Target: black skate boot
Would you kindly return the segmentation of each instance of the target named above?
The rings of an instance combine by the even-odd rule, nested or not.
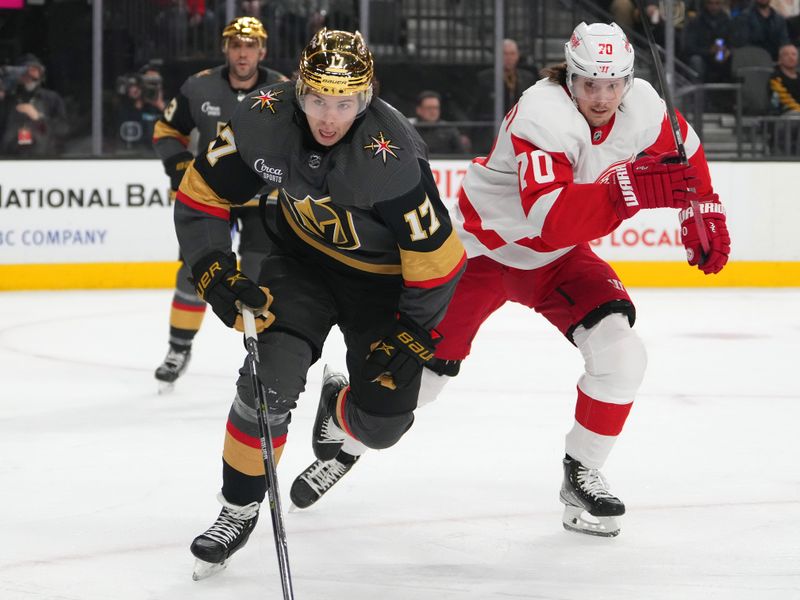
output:
[[[184,373],[189,364],[191,356],[191,347],[177,348],[171,346],[163,362],[155,371],[155,377],[159,382],[159,393],[167,392],[172,390],[174,386],[174,382]]]
[[[341,373],[331,371],[326,364],[324,371],[322,386],[319,404],[312,432],[312,446],[314,454],[319,461],[329,461],[337,456],[347,435],[334,423],[334,413],[339,392],[348,385],[347,378]]]
[[[566,505],[562,521],[565,529],[587,534],[608,537],[619,535],[620,528],[616,517],[623,515],[626,511],[623,502],[608,491],[608,484],[601,472],[597,469],[591,469],[584,466],[578,461],[568,455],[563,459],[564,477],[560,494],[560,501]]]
[[[296,478],[291,486],[290,495],[291,500],[295,507],[302,509],[307,508],[316,502],[351,469],[360,457],[351,455],[341,451],[332,460],[326,461],[317,460],[313,463]]]
[[[195,581],[205,578],[225,568],[229,557],[245,545],[257,522],[259,510],[259,503],[253,502],[245,506],[239,506],[228,503],[221,492],[217,497],[223,507],[214,524],[202,534],[195,538],[192,543],[190,549],[196,559],[193,575]]]

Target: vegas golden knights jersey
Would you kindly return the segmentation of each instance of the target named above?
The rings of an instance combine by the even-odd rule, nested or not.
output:
[[[230,86],[227,67],[223,65],[202,71],[188,78],[174,98],[170,101],[156,125],[154,133],[154,147],[160,159],[164,161],[187,149],[191,132],[196,128],[198,132],[198,153],[204,151],[230,119],[239,102],[244,99],[250,90],[235,90]],[[259,66],[258,79],[253,89],[286,80],[281,73]]]
[[[231,207],[245,203],[263,185],[278,187],[278,227],[282,250],[342,272],[386,281],[394,278],[402,288],[398,310],[425,327],[433,327],[441,319],[465,264],[465,253],[441,201],[427,161],[424,144],[404,116],[379,99],[374,99],[364,114],[357,119],[345,137],[332,147],[317,145],[295,100],[294,84],[289,82],[257,89],[240,103],[231,120],[204,154],[198,156],[181,183],[175,209],[176,229],[184,258],[192,265],[209,252],[230,250],[227,220]]]

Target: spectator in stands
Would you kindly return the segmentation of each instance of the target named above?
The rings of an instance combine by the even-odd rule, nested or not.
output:
[[[206,0],[151,0],[160,10],[155,19],[156,34],[160,39],[168,54],[175,56],[184,56],[192,51],[213,50],[217,48],[204,48],[209,39],[217,40],[210,32],[216,31],[217,27],[215,14],[206,8]]]
[[[239,0],[239,16],[252,16],[261,20],[270,32],[268,42],[268,54],[284,57],[298,55],[316,31],[323,26],[324,16],[314,12],[316,20],[313,29],[309,15],[312,7],[308,0]]]
[[[538,78],[535,72],[518,67],[520,59],[520,54],[517,43],[511,39],[505,39],[503,43],[503,74],[504,88],[503,113],[507,112],[519,99],[524,91],[535,83]],[[494,109],[494,68],[481,70],[477,75],[477,87],[471,112],[473,119],[480,121],[494,121]],[[479,153],[488,152],[495,135],[494,126],[474,130],[472,137],[472,143],[475,150]]]
[[[689,19],[694,17],[697,13],[695,0],[674,0],[672,8],[676,49],[680,54],[683,37],[683,30]],[[647,21],[652,24],[655,41],[660,45],[665,45],[665,32],[666,8],[663,0],[644,0]],[[634,29],[643,34],[641,27],[641,21],[638,15],[638,11],[634,11],[636,16],[634,25]]]
[[[779,48],[789,43],[787,24],[785,19],[770,6],[770,0],[754,0],[752,5],[733,20],[731,47],[749,46],[759,46],[767,50],[775,61],[777,57]]]
[[[115,134],[118,147],[127,150],[131,150],[143,155],[153,155],[152,140],[155,124],[165,108],[161,75],[155,66],[148,64],[137,73],[125,76],[120,80],[117,91],[120,97],[116,112],[115,124],[116,130]]]
[[[797,14],[786,17],[787,26],[790,43],[800,47],[800,14]]]
[[[46,70],[43,64],[34,55],[28,54],[20,62],[20,66],[24,67],[14,88],[5,98],[5,110],[6,116],[0,150],[5,154],[28,156],[52,156],[59,153],[68,128],[64,101],[57,92],[43,87]]]
[[[731,80],[730,59],[731,54],[729,47],[732,23],[732,19],[724,9],[723,0],[704,0],[703,9],[689,21],[684,30],[683,50],[687,62],[699,75],[701,82],[727,82]]]
[[[409,119],[427,145],[430,153],[437,154],[461,154],[468,153],[470,149],[469,139],[465,136],[455,127],[448,125],[446,121],[441,120],[441,107],[442,97],[437,91],[425,90],[418,95],[415,110],[416,116]]]
[[[798,79],[798,48],[792,44],[786,44],[780,48],[777,65],[769,83],[773,98],[773,104],[782,113],[800,113],[800,79]]]
[[[508,111],[519,99],[524,91],[535,83],[538,79],[535,73],[526,69],[519,68],[520,54],[517,43],[511,39],[504,39],[503,47],[504,112]],[[479,105],[478,118],[493,118],[494,108],[494,68],[479,71],[477,77],[480,90],[479,97],[489,101]]]

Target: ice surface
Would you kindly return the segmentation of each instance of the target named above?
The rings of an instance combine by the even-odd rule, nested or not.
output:
[[[438,402],[419,411],[415,425],[395,448],[369,453],[327,497],[310,510],[285,515],[296,599],[397,600],[503,599],[680,600],[800,599],[800,385],[797,378],[800,290],[632,290],[638,309],[637,329],[648,347],[650,365],[636,405],[604,472],[628,508],[619,538],[601,539],[563,531],[558,500],[564,435],[571,425],[576,381],[583,368],[579,353],[538,315],[511,304],[492,317],[480,334],[472,356]],[[212,579],[193,583],[189,542],[216,518],[223,430],[243,352],[240,336],[224,328],[210,311],[196,342],[192,363],[172,395],[158,396],[153,371],[166,352],[170,291],[0,293],[0,600],[241,600],[282,598],[269,517],[266,511],[248,546],[233,558],[227,570]],[[324,361],[340,369],[344,362],[340,335],[333,333],[322,361],[312,367],[279,469],[285,508],[291,481],[312,459],[310,434]]]

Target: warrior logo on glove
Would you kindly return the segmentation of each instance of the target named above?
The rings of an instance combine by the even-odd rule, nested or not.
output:
[[[679,218],[681,225],[681,239],[686,249],[687,261],[690,265],[695,266],[705,274],[715,274],[722,270],[728,260],[730,252],[730,237],[727,229],[725,208],[718,200],[718,196],[714,194],[710,197],[704,199],[698,203],[702,223],[710,246],[707,254],[703,253],[697,221],[694,217],[694,210],[690,207],[680,211]]]

